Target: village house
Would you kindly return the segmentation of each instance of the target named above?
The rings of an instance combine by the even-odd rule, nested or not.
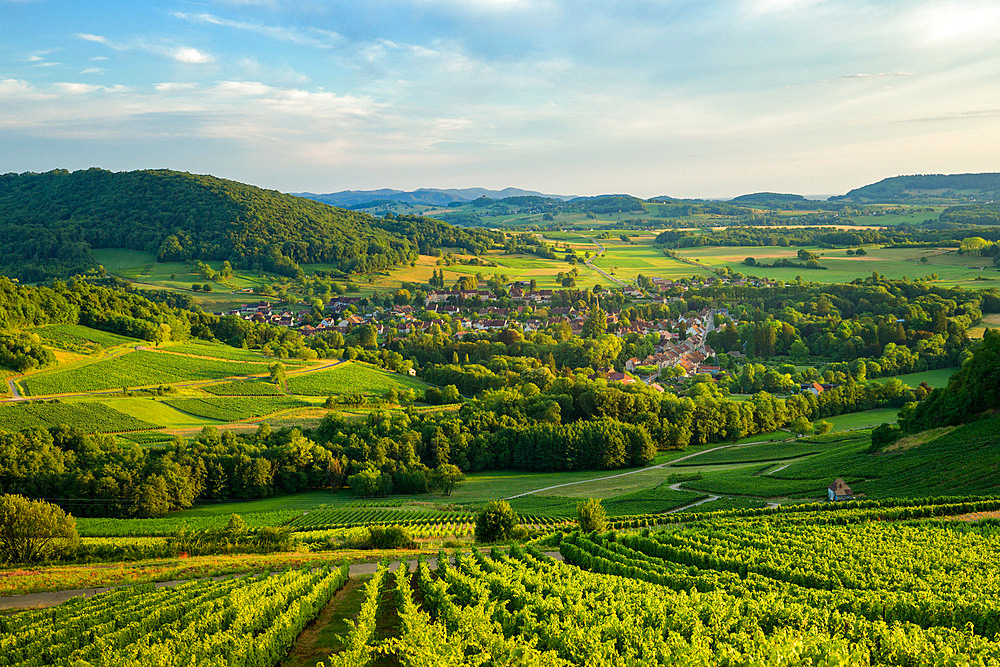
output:
[[[842,478],[838,478],[827,488],[828,496],[828,500],[832,502],[837,501],[842,501],[853,500],[853,493],[851,489]]]

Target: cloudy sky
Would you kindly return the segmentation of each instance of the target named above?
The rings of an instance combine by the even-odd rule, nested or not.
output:
[[[1000,3],[995,1],[723,0],[600,1],[578,0],[141,0],[0,0],[0,173],[97,166],[115,170],[162,167],[217,175],[286,191],[432,187],[513,186],[564,194],[627,192],[642,196],[726,196],[766,189],[812,195],[836,193],[896,174],[1000,171]]]

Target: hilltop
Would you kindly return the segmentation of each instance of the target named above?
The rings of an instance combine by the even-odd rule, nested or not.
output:
[[[300,196],[333,205],[351,208],[369,208],[378,203],[386,202],[438,206],[445,206],[453,202],[470,202],[482,197],[493,199],[504,199],[514,197],[539,197],[548,199],[565,200],[572,198],[559,195],[544,194],[540,192],[509,187],[501,190],[494,190],[483,188],[464,188],[454,189],[422,188],[410,191],[392,189],[362,190],[347,190],[333,193],[319,194],[305,192],[296,194]]]
[[[337,208],[315,201],[212,176],[165,170],[148,170],[116,173],[97,168],[73,172],[58,170],[42,173],[7,174],[0,177],[0,235],[6,240],[0,253],[0,273],[30,280],[81,272],[97,266],[90,251],[97,248],[124,248],[155,253],[160,261],[229,260],[235,265],[293,275],[299,263],[325,263],[344,272],[383,270],[416,257],[415,243],[383,221],[364,213]],[[432,240],[439,235],[455,236],[444,223],[422,219],[422,237]]]
[[[942,174],[904,175],[883,179],[875,183],[854,189],[841,196],[831,197],[830,201],[847,201],[865,203],[955,203],[991,201],[1000,198],[1000,173],[965,173],[963,174]]]

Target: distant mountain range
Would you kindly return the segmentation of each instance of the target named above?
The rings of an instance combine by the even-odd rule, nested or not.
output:
[[[516,188],[506,188],[502,190],[492,190],[484,188],[470,188],[450,189],[422,188],[412,191],[405,191],[393,189],[361,190],[347,190],[333,193],[319,194],[305,192],[292,194],[341,207],[349,208],[374,202],[392,202],[433,206],[444,206],[453,202],[468,202],[484,197],[495,199],[530,196],[567,201],[575,197],[569,196],[548,194]]]
[[[829,197],[828,202],[877,203],[980,203],[1000,200],[1000,173],[966,173],[962,174],[929,174],[896,176],[851,190],[845,194]],[[429,206],[445,206],[456,203],[467,203],[483,198],[500,200],[517,197],[532,197],[564,202],[597,199],[601,197],[582,197],[548,194],[517,188],[494,190],[483,188],[422,188],[411,191],[388,189],[366,190],[348,190],[325,194],[291,193],[310,199],[345,208],[372,208],[389,203],[398,203]],[[728,200],[678,199],[668,196],[655,197],[641,201],[664,202],[726,201],[738,205],[776,206],[787,205],[796,208],[805,208],[821,199],[786,193],[760,192],[738,196]]]

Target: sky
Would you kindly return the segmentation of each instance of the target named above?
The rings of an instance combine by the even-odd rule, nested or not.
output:
[[[718,0],[367,0],[132,0],[0,0],[0,173],[98,167],[114,170],[165,168],[211,174],[284,191],[330,192],[348,189],[512,186],[558,194],[630,193],[638,196],[723,197],[764,190],[826,196],[899,174],[1000,171],[1000,1]]]

